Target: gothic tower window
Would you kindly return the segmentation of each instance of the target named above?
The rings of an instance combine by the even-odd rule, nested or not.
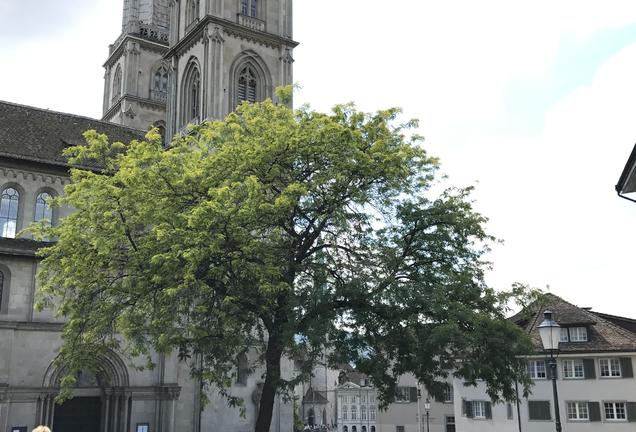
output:
[[[167,99],[168,87],[168,71],[166,67],[162,64],[155,72],[153,77],[153,81],[151,95],[152,99],[161,101],[165,101]]]
[[[241,0],[241,14],[253,17],[257,17],[258,9],[258,7],[257,0]]]
[[[19,200],[19,192],[15,189],[10,187],[3,190],[0,196],[0,236],[7,238],[15,238],[17,229]]]
[[[122,74],[121,65],[118,65],[114,76],[113,83],[112,100],[114,101],[120,97],[121,95],[122,78]]]
[[[182,99],[182,124],[186,124],[190,122],[196,123],[200,122],[201,110],[201,76],[198,64],[195,60],[192,60],[188,66],[185,72]]]
[[[257,98],[257,76],[255,72],[252,67],[248,65],[241,70],[239,74],[237,90],[238,103],[245,101],[250,102],[256,102]]]

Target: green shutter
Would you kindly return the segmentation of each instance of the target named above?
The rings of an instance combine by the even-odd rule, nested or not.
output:
[[[630,357],[625,357],[623,358],[619,358],[621,370],[621,376],[624,378],[633,378],[633,372],[632,361]]]
[[[596,378],[596,374],[595,363],[594,359],[583,359],[584,371],[585,379],[594,379]]]
[[[629,422],[636,422],[636,402],[627,402],[626,405],[627,414],[627,418]]]
[[[485,407],[485,415],[486,419],[492,419],[492,406],[491,402],[486,402],[484,403]]]
[[[528,401],[529,413],[529,420],[551,420],[550,401]]]
[[[418,398],[418,392],[416,387],[409,387],[410,401],[411,402],[417,402]]]
[[[588,402],[589,421],[593,422],[600,422],[601,420],[601,416],[600,403],[598,402]]]

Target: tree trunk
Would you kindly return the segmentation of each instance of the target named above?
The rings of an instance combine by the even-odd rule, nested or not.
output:
[[[269,432],[272,418],[275,399],[281,376],[281,366],[282,348],[280,335],[270,335],[267,348],[266,357],[266,376],[260,400],[258,415],[255,428],[255,432]]]

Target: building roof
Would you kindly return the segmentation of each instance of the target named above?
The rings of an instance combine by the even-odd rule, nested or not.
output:
[[[589,352],[636,351],[636,334],[628,328],[627,324],[621,326],[620,322],[634,321],[628,318],[612,316],[595,312],[586,308],[578,307],[552,294],[547,294],[540,302],[536,302],[525,310],[517,314],[510,319],[525,329],[529,334],[537,352],[543,351],[538,329],[538,325],[543,321],[543,312],[547,309],[552,311],[556,322],[565,327],[588,327],[588,342],[560,342],[559,349],[564,353]]]
[[[328,404],[328,401],[325,395],[325,392],[316,391],[311,388],[309,388],[303,399],[303,404]]]
[[[636,192],[636,147],[635,145],[624,168],[617,184],[615,187],[616,192],[620,195],[627,193]]]
[[[86,143],[82,134],[88,130],[93,129],[108,136],[112,142],[119,141],[127,143],[135,139],[143,138],[145,132],[143,131],[90,118],[6,102],[0,100],[0,157],[31,161],[54,165],[69,166],[61,152],[67,147]]]

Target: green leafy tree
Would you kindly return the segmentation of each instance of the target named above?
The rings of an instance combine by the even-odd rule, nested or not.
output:
[[[305,378],[316,355],[327,350],[332,363],[347,361],[372,377],[384,404],[393,400],[397,377],[411,371],[433,393],[440,394],[450,373],[473,383],[483,378],[492,397],[514,398],[514,380],[529,385],[520,355],[529,351],[529,342],[520,329],[506,320],[505,297],[485,286],[483,256],[493,239],[484,230],[485,218],[472,209],[469,189],[448,189],[433,197],[438,161],[422,150],[419,136],[410,134],[416,122],[398,123],[399,110],[391,109],[369,114],[357,111],[352,105],[336,106],[329,115],[304,108],[295,110],[269,102],[242,105],[225,119],[192,128],[190,135],[177,137],[165,150],[156,131],[131,144],[109,143],[107,136],[86,132],[87,145],[66,149],[71,164],[98,166],[95,170],[71,169],[72,182],[56,203],[76,209],[57,227],[40,233],[57,238],[57,243],[41,251],[41,305],[54,304],[67,320],[58,361],[68,369],[70,377],[107,349],[149,356],[152,351],[177,353],[189,359],[193,376],[227,397],[231,406],[243,403],[230,392],[236,356],[256,346],[266,369],[255,432],[268,432],[276,393],[289,391],[296,381],[281,375],[281,361],[285,356],[304,359]]]

